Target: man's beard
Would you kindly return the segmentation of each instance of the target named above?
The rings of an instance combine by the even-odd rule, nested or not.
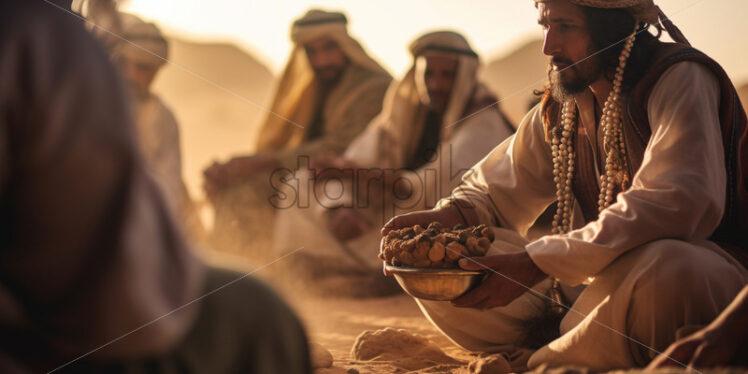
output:
[[[553,57],[549,63],[549,79],[552,97],[558,102],[564,102],[570,100],[575,95],[582,92],[600,77],[603,69],[598,58],[592,57],[577,63],[574,63],[569,60],[565,60],[561,58]],[[560,71],[553,69],[553,62],[555,61],[566,63],[568,66]]]
[[[329,85],[335,84],[340,78],[342,74],[346,67],[346,65],[339,66],[333,65],[314,69],[315,75],[322,84]]]
[[[429,91],[429,108],[439,113],[443,113],[446,109],[447,104],[448,106],[449,99],[451,95],[451,91],[437,91],[439,92],[433,91]]]

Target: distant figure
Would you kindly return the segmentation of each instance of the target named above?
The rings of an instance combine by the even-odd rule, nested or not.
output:
[[[224,163],[215,163],[205,171],[205,188],[215,207],[215,220],[213,236],[220,248],[242,250],[250,246],[267,250],[271,240],[273,207],[267,200],[273,193],[269,181],[272,170],[283,167],[292,168],[297,165],[297,156],[313,156],[328,152],[343,152],[350,143],[381,110],[382,100],[391,78],[387,72],[365,52],[358,42],[349,36],[346,26],[348,19],[341,13],[312,10],[293,24],[290,34],[295,46],[279,83],[269,114],[259,133],[256,154],[234,158]]]
[[[239,274],[204,266],[193,254],[175,225],[161,190],[148,175],[140,155],[124,87],[104,48],[83,28],[83,22],[68,12],[70,2],[11,0],[0,2],[0,147],[0,367],[2,373],[46,372],[62,367],[61,372],[238,373],[310,373],[305,333],[289,309],[270,290]]]
[[[314,271],[316,277],[346,273],[373,275],[381,279],[381,264],[376,257],[380,238],[379,227],[396,214],[430,208],[459,184],[464,173],[512,133],[513,129],[499,109],[496,98],[477,77],[479,58],[462,35],[449,31],[439,31],[422,35],[409,46],[414,62],[401,81],[392,84],[385,99],[383,110],[341,156],[327,155],[314,158],[311,162],[317,173],[311,196],[305,188],[309,174],[297,173],[299,191],[278,191],[293,200],[298,195],[297,203],[277,214],[274,246],[278,254],[303,246],[307,249],[291,260],[308,259],[298,270]],[[310,207],[304,206],[305,199],[309,199]],[[343,184],[334,189],[334,182]]]
[[[182,156],[178,124],[172,112],[151,89],[154,79],[169,57],[168,43],[156,25],[146,22],[131,14],[120,13],[121,36],[126,40],[119,40],[113,49],[114,58],[120,67],[131,94],[139,144],[145,159],[146,165],[164,191],[164,195],[189,233],[194,237],[202,237],[204,233],[195,208],[187,190],[182,174]]]

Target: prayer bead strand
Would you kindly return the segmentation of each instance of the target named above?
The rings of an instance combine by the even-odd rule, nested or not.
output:
[[[638,25],[636,25],[634,31],[627,39],[619,59],[619,64],[614,77],[612,90],[605,103],[600,123],[600,128],[603,133],[603,148],[606,154],[605,171],[600,178],[600,192],[598,204],[598,208],[601,212],[612,204],[617,187],[623,192],[628,186],[629,182],[627,159],[625,152],[625,142],[622,129],[621,90],[625,67],[635,40]]]
[[[606,156],[604,173],[600,177],[600,191],[598,205],[599,211],[603,211],[612,204],[617,187],[622,191],[626,190],[629,184],[628,168],[624,135],[622,125],[621,95],[623,77],[626,64],[632,50],[638,28],[638,23],[633,32],[627,39],[619,57],[619,65],[616,69],[612,90],[605,102],[599,128],[603,133],[603,146]],[[552,141],[553,171],[556,191],[557,210],[552,223],[552,234],[561,234],[571,231],[571,222],[574,199],[572,190],[575,154],[572,136],[577,127],[576,114],[576,105],[572,99],[562,104],[561,124],[553,132]]]
[[[576,107],[573,101],[566,101],[562,107],[562,118],[560,126],[556,128],[553,134],[552,145],[552,151],[554,166],[554,181],[556,184],[557,209],[552,226],[552,232],[555,234],[561,234],[570,231],[571,225],[571,217],[573,202],[572,184],[573,179],[575,155],[572,134],[575,129],[576,117]]]

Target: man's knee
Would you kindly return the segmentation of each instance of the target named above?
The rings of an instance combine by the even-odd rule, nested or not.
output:
[[[679,240],[659,240],[640,247],[637,252],[630,253],[635,261],[629,270],[627,277],[633,277],[630,303],[628,308],[627,331],[632,337],[657,350],[665,349],[675,338],[676,331],[686,325],[704,325],[709,323],[730,301],[739,290],[744,281],[739,270],[723,256],[707,248]],[[655,351],[636,345],[632,345],[632,350],[637,362],[643,364],[653,357]]]
[[[638,263],[636,267],[647,271],[644,278],[652,281],[652,286],[660,288],[662,292],[668,292],[689,293],[688,287],[707,282],[711,279],[740,278],[739,270],[723,256],[707,248],[684,241],[672,239],[664,239],[647,243],[639,248]]]

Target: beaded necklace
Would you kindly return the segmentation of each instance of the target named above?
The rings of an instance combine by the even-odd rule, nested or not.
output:
[[[600,176],[600,191],[598,203],[598,208],[600,212],[610,206],[613,200],[616,189],[623,191],[627,189],[630,183],[623,130],[622,129],[621,91],[624,69],[634,43],[638,27],[637,23],[632,34],[627,38],[619,58],[619,65],[616,69],[612,90],[605,102],[600,122],[600,129],[603,133],[603,149],[606,155],[605,164],[605,173]],[[572,185],[574,177],[575,151],[572,139],[577,126],[576,116],[577,108],[573,100],[568,100],[562,104],[560,125],[553,130],[551,144],[553,160],[553,171],[556,191],[557,210],[552,223],[552,234],[562,234],[571,231],[571,218],[573,210],[574,197],[572,191]]]

